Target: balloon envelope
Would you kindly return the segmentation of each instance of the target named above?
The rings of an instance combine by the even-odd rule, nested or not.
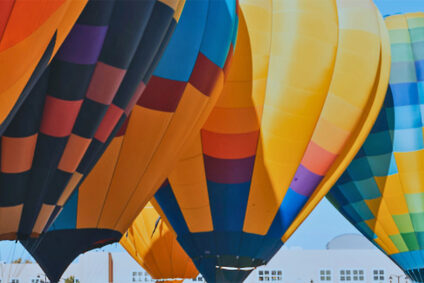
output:
[[[176,24],[175,10],[181,2],[172,2],[174,6],[169,6],[160,1],[101,1],[91,0],[87,5],[64,43],[46,70],[41,77],[1,138],[0,203],[0,239],[10,239],[35,237],[44,231],[72,193],[79,180],[89,172],[89,165],[102,153],[100,150],[116,128],[124,121],[143,90]]]
[[[360,147],[377,116],[383,100],[388,80],[389,64],[388,43],[384,38],[385,32],[381,18],[372,1],[312,1],[241,1],[240,29],[235,54],[223,92],[211,114],[193,143],[189,145],[168,180],[156,194],[155,198],[178,236],[178,240],[208,282],[241,282],[257,266],[266,264],[327,191]],[[355,20],[359,15],[365,24]]]
[[[187,0],[175,32],[146,89],[138,100],[126,125],[117,135],[79,189],[75,191],[54,223],[49,231],[36,240],[23,243],[53,281],[58,279],[69,264],[81,253],[105,244],[119,241],[143,208],[166,178],[177,158],[185,141],[193,131],[198,131],[215,103],[222,89],[224,78],[224,72],[230,60],[237,31],[236,1],[218,0],[203,1]]]
[[[388,16],[385,20],[390,36],[392,55],[392,64],[389,89],[386,96],[384,105],[370,134],[360,151],[327,196],[337,209],[359,230],[388,255],[416,282],[424,282],[424,204],[423,200],[424,184],[424,143],[422,127],[424,122],[421,104],[424,98],[424,13]]]
[[[0,102],[0,135],[2,135],[9,123],[52,58],[69,32],[86,4],[87,0],[61,0],[55,1],[45,0],[22,1],[18,0],[1,0],[0,5]]]
[[[178,243],[176,239],[176,235],[160,217],[151,204],[148,203],[119,242],[135,260],[151,275],[153,279],[164,280],[168,281],[172,280],[196,278],[199,273],[191,260]]]

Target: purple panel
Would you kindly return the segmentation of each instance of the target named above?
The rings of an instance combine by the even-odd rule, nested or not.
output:
[[[323,178],[324,177],[313,173],[306,168],[302,165],[299,165],[299,166],[293,179],[290,185],[290,188],[296,192],[304,196],[310,196]]]
[[[77,64],[94,64],[96,63],[103,45],[103,43],[107,30],[107,26],[92,26],[86,25],[76,24],[71,31],[61,47],[58,52],[56,56],[59,60],[61,60]]]
[[[221,159],[215,158],[204,154],[204,160],[206,176],[207,180],[218,183],[229,184],[236,184],[241,183],[250,182],[252,175],[255,160],[255,156],[250,157],[242,159]]]

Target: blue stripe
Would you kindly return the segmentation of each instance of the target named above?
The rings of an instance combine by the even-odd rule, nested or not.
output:
[[[403,106],[397,106],[393,109],[386,109],[387,118],[389,125],[394,125],[394,129],[398,130],[399,129],[422,128],[420,105],[405,105]],[[418,93],[415,93],[415,95],[418,100]]]
[[[78,190],[75,190],[70,197],[63,208],[62,212],[60,213],[48,231],[59,230],[71,229],[75,229],[76,227],[77,219],[78,197]]]
[[[415,128],[411,129],[404,129],[396,130],[394,136],[394,151],[397,152],[403,152],[416,151],[424,148],[423,137],[423,133],[422,128]]]
[[[214,228],[214,230],[221,231],[242,231],[246,210],[250,188],[250,182],[238,184],[228,184],[216,183],[211,181],[207,181],[210,204]]]
[[[155,194],[155,198],[164,213],[171,224],[175,232],[179,235],[187,234],[189,231],[187,224],[181,211],[178,203],[173,193],[171,186],[168,183],[158,190],[159,191]]]
[[[275,217],[271,225],[267,235],[276,238],[281,237],[291,224],[309,198],[297,193],[290,188],[289,188]]]
[[[186,3],[179,21],[167,47],[159,63],[155,70],[154,75],[160,77],[168,79],[187,82],[189,79],[195,64],[199,51],[203,35],[207,32],[205,28],[209,4],[208,1],[199,1],[189,0]],[[222,41],[217,44],[224,45]]]
[[[393,97],[393,102],[394,106],[398,106],[413,105],[419,104],[419,100],[418,93],[417,83],[413,82],[414,83],[403,83],[391,84],[390,88],[391,88],[392,93]]]
[[[200,50],[206,57],[217,65],[222,69],[225,64],[230,45],[223,45],[222,42],[226,42],[230,43],[233,38],[233,30],[236,17],[235,8],[236,8],[236,4],[235,0],[215,1],[209,1],[209,10],[207,22],[205,30],[205,36],[203,39]]]

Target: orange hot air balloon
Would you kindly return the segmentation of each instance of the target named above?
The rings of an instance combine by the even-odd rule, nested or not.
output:
[[[181,282],[185,279],[195,278],[199,274],[192,261],[181,247],[177,241],[175,232],[170,229],[151,204],[147,204],[128,230],[122,238],[120,243],[128,252],[153,278],[159,281],[164,280],[167,282]]]

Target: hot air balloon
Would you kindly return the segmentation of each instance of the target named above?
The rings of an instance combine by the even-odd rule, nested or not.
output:
[[[234,59],[223,92],[211,114],[193,143],[189,145],[168,179],[154,197],[178,236],[178,240],[207,282],[242,282],[254,268],[267,263],[333,184],[361,145],[375,120],[383,101],[388,82],[389,66],[389,46],[383,21],[372,1],[240,1],[242,13]]]
[[[118,133],[91,172],[73,194],[49,230],[37,240],[24,241],[23,243],[53,282],[57,282],[63,272],[76,256],[88,250],[111,243],[119,241],[143,208],[163,182],[177,160],[185,142],[192,132],[198,132],[211,110],[222,90],[225,72],[229,65],[236,36],[238,19],[235,0],[209,0],[205,1],[187,0],[178,25],[146,89],[138,100],[127,123]]]
[[[389,87],[383,107],[371,132],[357,155],[327,196],[333,204],[353,225],[403,269],[408,276],[416,282],[424,282],[424,239],[423,235],[424,207],[423,197],[424,187],[424,142],[422,129],[424,122],[421,103],[424,93],[424,12],[386,17],[385,21],[390,35],[392,62]]]
[[[176,235],[160,217],[151,204],[148,203],[119,242],[127,251],[153,278],[159,281],[164,280],[167,282],[183,282],[184,279],[196,278],[198,273],[192,261],[180,246],[176,239]]]
[[[0,135],[2,135],[7,126],[27,96],[29,92],[44,70],[71,29],[88,0],[35,0],[31,1],[3,0],[0,3]]]
[[[85,166],[97,157],[115,127],[124,121],[143,90],[172,33],[184,1],[102,1],[90,0],[55,57],[41,77],[1,138],[0,201],[0,239],[23,239],[36,236],[42,233],[71,194],[79,180],[88,173]]]

